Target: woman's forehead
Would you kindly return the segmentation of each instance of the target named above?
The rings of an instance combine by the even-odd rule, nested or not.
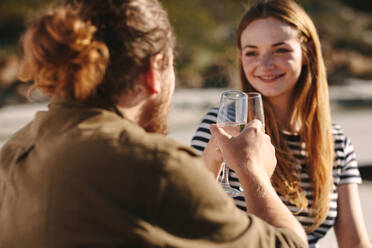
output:
[[[255,46],[267,44],[275,44],[281,42],[298,42],[298,30],[290,25],[272,17],[268,17],[266,18],[262,18],[255,20],[246,26],[241,35],[241,42],[242,48],[247,45],[253,45]]]

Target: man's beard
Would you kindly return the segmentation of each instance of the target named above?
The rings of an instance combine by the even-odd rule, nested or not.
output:
[[[142,113],[139,120],[139,125],[143,128],[148,132],[154,133],[158,133],[166,135],[168,134],[168,117],[169,107],[168,92],[165,92],[165,94],[159,98],[153,100],[149,102],[143,106]]]

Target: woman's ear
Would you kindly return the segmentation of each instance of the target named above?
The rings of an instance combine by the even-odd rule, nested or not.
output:
[[[163,55],[159,54],[157,54],[150,59],[150,63],[148,68],[147,70],[144,74],[144,83],[146,88],[149,92],[151,95],[160,93],[162,81],[161,80],[161,64],[163,59]]]

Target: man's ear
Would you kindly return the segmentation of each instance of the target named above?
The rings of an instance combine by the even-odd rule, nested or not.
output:
[[[148,68],[146,72],[144,74],[144,83],[150,94],[156,94],[160,93],[162,81],[161,80],[161,64],[163,59],[163,55],[159,54],[157,54],[150,59],[150,63]]]

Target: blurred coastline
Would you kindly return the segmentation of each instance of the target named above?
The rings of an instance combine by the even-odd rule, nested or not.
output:
[[[237,61],[235,34],[240,19],[248,8],[259,0],[245,0],[223,1],[205,0],[159,0],[167,11],[177,39],[176,56],[176,68],[179,88],[206,88],[210,87],[235,88],[239,77]],[[298,0],[297,2],[309,13],[318,31],[320,39],[330,85],[344,85],[347,78],[360,78],[372,81],[372,6],[368,0]],[[10,103],[21,103],[25,85],[17,82],[16,75],[22,53],[19,41],[22,34],[25,30],[28,22],[42,13],[65,0],[0,0],[0,106]]]

